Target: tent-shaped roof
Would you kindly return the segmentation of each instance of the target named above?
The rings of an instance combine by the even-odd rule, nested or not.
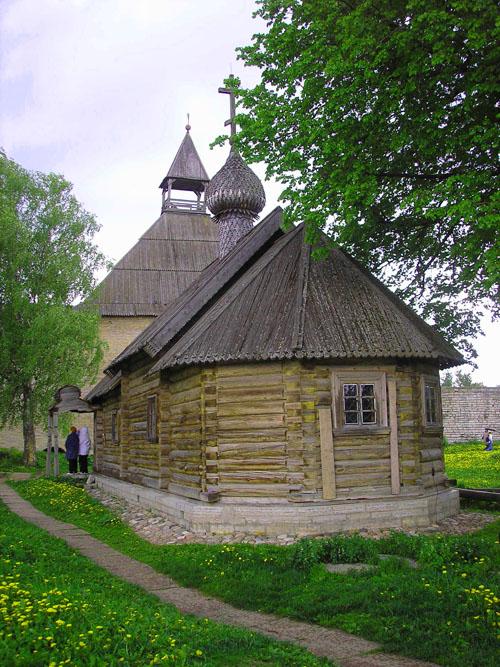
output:
[[[198,192],[202,192],[205,186],[210,180],[207,174],[192,140],[188,130],[179,148],[172,164],[167,174],[160,184],[159,188],[166,189],[168,186],[168,180],[172,178],[172,188],[179,190],[186,190]]]
[[[100,314],[104,316],[155,316],[164,310],[165,306],[173,302],[199,275],[201,271],[218,256],[218,229],[207,214],[168,211],[162,215],[140,238],[133,248],[119,261],[98,287],[94,301],[99,304]]]
[[[309,246],[304,239],[304,226],[300,225],[284,234],[280,231],[281,211],[277,209],[240,242],[225,258],[214,261],[193,285],[114,360],[107,371],[117,372],[125,360],[138,353],[145,353],[156,361],[150,372],[184,365],[293,358],[342,360],[357,359],[435,359],[443,368],[463,363],[463,357],[433,329],[351,257],[339,249],[332,249],[323,260],[311,259]]]
[[[152,358],[166,346],[204,307],[224,289],[232,279],[242,271],[244,266],[267,247],[272,240],[282,235],[280,228],[282,222],[281,209],[278,207],[237,244],[235,250],[222,258],[216,260],[200,273],[198,278],[153,322],[113,360],[107,371],[115,372],[121,364],[135,354],[144,350]]]
[[[343,251],[334,248],[323,260],[310,259],[310,246],[304,241],[304,226],[300,225],[275,242],[213,305],[195,320],[189,330],[161,355],[150,372],[181,365],[299,358],[314,359],[405,358],[438,360],[442,368],[464,362],[461,355],[437,333],[367,271]]]

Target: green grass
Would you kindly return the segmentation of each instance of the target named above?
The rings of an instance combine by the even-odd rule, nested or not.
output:
[[[36,466],[25,466],[23,463],[23,451],[12,448],[8,449],[2,448],[0,451],[0,472],[41,472],[45,471],[46,459],[46,451],[36,451]],[[59,462],[60,474],[68,473],[68,463],[63,453],[59,454]],[[91,470],[91,457],[89,457],[89,470]]]
[[[14,487],[37,507],[56,517],[78,525],[106,543],[172,577],[184,585],[194,587],[242,608],[255,609],[342,629],[379,642],[388,650],[454,667],[492,667],[497,664],[500,609],[498,600],[500,587],[498,535],[500,520],[473,537],[428,537],[397,534],[380,542],[365,540],[369,546],[362,547],[359,537],[339,543],[334,541],[318,549],[316,541],[308,540],[294,547],[280,547],[269,545],[203,545],[157,546],[144,541],[105,508],[88,496],[84,490],[64,483],[41,479],[13,483]],[[416,571],[396,558],[382,562],[373,572],[344,575],[328,573],[319,561],[339,553],[350,560],[371,559],[374,550],[417,559],[420,566]]]
[[[500,445],[494,443],[494,450],[490,452],[484,451],[484,443],[480,442],[449,444],[445,446],[445,467],[446,473],[450,479],[456,479],[458,486],[468,488],[500,488]]]
[[[0,664],[26,667],[76,665],[101,666],[128,665],[133,667],[160,664],[249,667],[264,665],[317,667],[331,663],[317,658],[297,647],[272,641],[260,635],[180,614],[172,606],[164,604],[140,589],[116,578],[67,546],[64,542],[21,520],[0,503]]]

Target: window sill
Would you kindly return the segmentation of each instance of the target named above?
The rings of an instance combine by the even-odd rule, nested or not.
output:
[[[377,425],[372,427],[364,426],[357,426],[338,428],[333,429],[334,436],[340,436],[353,435],[357,436],[368,435],[386,435],[390,434],[390,428],[386,426],[381,426]]]

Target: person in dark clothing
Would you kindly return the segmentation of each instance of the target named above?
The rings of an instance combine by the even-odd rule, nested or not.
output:
[[[68,461],[69,469],[69,473],[77,473],[77,466],[79,447],[79,438],[76,427],[72,426],[69,431],[71,431],[66,440],[65,444],[66,452],[65,456]]]

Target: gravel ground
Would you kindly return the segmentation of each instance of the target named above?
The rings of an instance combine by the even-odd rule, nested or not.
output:
[[[206,544],[239,543],[259,544],[264,543],[287,545],[294,543],[297,538],[292,535],[281,535],[272,538],[238,533],[223,536],[211,534],[206,532],[196,533],[190,531],[170,520],[166,516],[154,511],[109,495],[101,490],[91,486],[86,486],[88,493],[108,508],[127,524],[139,535],[150,542],[156,544],[202,543]],[[497,518],[494,514],[475,512],[460,512],[460,513],[428,528],[408,531],[409,534],[422,534],[437,533],[455,535],[469,533],[480,529]],[[380,537],[390,532],[386,530],[363,530],[358,532],[368,537]]]

